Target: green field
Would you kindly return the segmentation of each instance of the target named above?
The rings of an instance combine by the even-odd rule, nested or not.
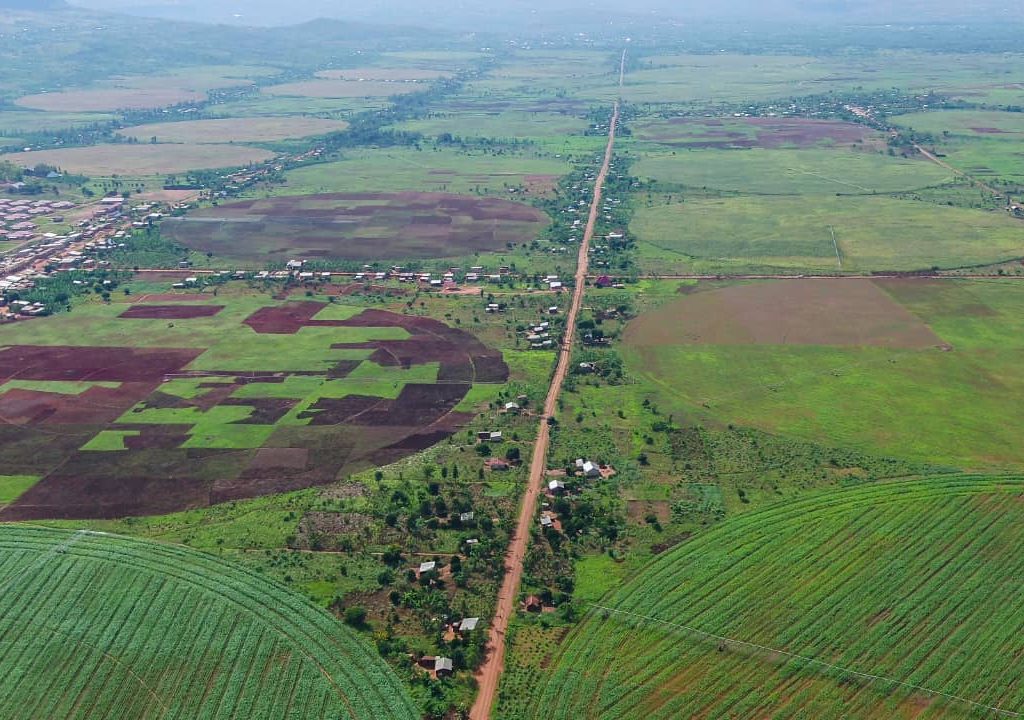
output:
[[[689,200],[680,204],[640,207],[631,226],[640,243],[641,266],[651,272],[695,270],[700,272],[741,271],[747,268],[773,268],[837,272],[860,272],[957,267],[999,262],[1024,256],[1024,224],[1002,212],[965,209],[929,203],[878,197],[809,196],[805,197],[754,197]]]
[[[968,468],[1024,468],[1024,453],[1013,438],[1024,418],[1018,398],[1024,387],[1014,371],[1022,348],[1020,315],[1024,307],[1024,288],[1012,281],[898,281],[879,285],[894,302],[893,307],[880,306],[877,320],[866,320],[839,306],[800,318],[801,337],[789,339],[779,320],[778,337],[753,344],[721,335],[691,338],[683,325],[656,337],[628,333],[622,351],[629,369],[661,394],[662,400],[689,418],[758,428],[779,435],[909,459]],[[721,334],[754,311],[770,314],[777,299],[737,298],[726,288],[715,295],[691,294],[658,311],[674,317],[688,317],[691,304],[699,303],[707,324]],[[884,330],[907,309],[920,324],[914,332],[926,329],[936,334],[933,346],[886,346],[882,340],[866,339],[859,345],[855,337],[868,331],[868,322]],[[763,287],[798,293],[800,281],[781,281]],[[854,290],[849,281],[839,280],[835,294]],[[839,346],[839,333],[854,335]]]
[[[280,189],[280,194],[305,194],[331,192],[390,191],[412,190],[418,191],[490,194],[508,196],[507,187],[538,184],[537,192],[549,190],[556,178],[568,173],[570,166],[568,159],[533,150],[495,154],[482,150],[461,151],[442,149],[422,150],[396,148],[384,150],[362,150],[349,153],[343,160],[297,169],[287,174],[287,184]]]
[[[646,152],[633,168],[634,174],[666,184],[752,194],[775,195],[805,194],[810,195],[855,195],[904,191],[941,184],[950,181],[952,175],[949,171],[925,161],[894,158],[882,154],[816,150],[751,149],[747,150],[699,150],[672,152]]]
[[[922,132],[940,136],[946,133],[974,137],[983,137],[988,136],[994,139],[1012,139],[1024,132],[1024,115],[1018,113],[977,110],[949,110],[914,113],[896,116],[891,120],[896,125]]]
[[[514,139],[579,135],[588,127],[587,121],[577,117],[552,113],[524,112],[465,112],[461,113],[441,114],[429,118],[401,123],[396,129],[418,132],[434,137],[446,133],[467,138],[480,137],[504,139]]]
[[[597,603],[560,649],[543,691],[505,717],[588,718],[766,717],[955,718],[974,716],[969,704],[895,684],[905,682],[1013,711],[1024,708],[1024,695],[1012,660],[1020,645],[1021,619],[1016,609],[1014,579],[1023,569],[1016,548],[1022,540],[1021,506],[1024,484],[1018,479],[991,479],[971,476],[888,483],[816,494],[735,519],[667,553],[617,591]],[[854,672],[885,676],[874,681]]]
[[[61,717],[137,720],[144,718],[357,718],[418,718],[419,713],[400,681],[365,640],[292,592],[225,561],[184,548],[83,531],[75,532],[6,526],[0,530],[3,629],[6,646],[0,665],[7,681],[0,707],[5,718],[24,720]]]

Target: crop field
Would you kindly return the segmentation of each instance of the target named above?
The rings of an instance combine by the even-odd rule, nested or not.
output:
[[[367,642],[298,595],[223,560],[188,549],[96,533],[7,526],[0,529],[0,580],[4,587],[0,625],[5,646],[0,669],[6,679],[0,713],[11,720],[69,717],[100,720],[274,718],[416,718],[421,716],[399,680]]]
[[[227,144],[167,144],[116,144],[16,153],[0,155],[0,161],[32,165],[40,163],[49,164],[70,172],[94,176],[124,175],[131,176],[145,176],[180,173],[190,170],[235,167],[272,159],[275,154],[263,149]]]
[[[1,329],[0,340],[0,463],[6,475],[42,478],[2,510],[4,519],[102,517],[165,513],[234,499],[328,484],[342,475],[375,465],[385,465],[440,442],[475,416],[460,406],[475,384],[503,384],[510,375],[500,353],[487,347],[470,334],[428,318],[321,301],[274,302],[260,296],[223,294],[205,302],[171,302],[158,295],[132,302],[84,305],[73,313]]]
[[[292,138],[299,138],[322,135],[343,130],[348,126],[345,121],[305,117],[263,117],[257,118],[210,119],[185,122],[157,123],[126,128],[118,131],[118,135],[146,142],[155,137],[158,143],[209,144],[239,142],[267,142]]]
[[[187,218],[165,222],[164,231],[185,246],[225,258],[241,260],[278,260],[295,255],[311,258],[335,258],[359,260],[450,257],[502,249],[509,243],[528,243],[547,223],[546,215],[529,206],[504,200],[425,193],[355,193],[326,195],[294,196],[230,203],[194,213]]]
[[[551,192],[560,176],[567,174],[571,167],[569,159],[531,150],[496,155],[481,151],[436,150],[427,152],[400,148],[351,152],[341,161],[315,165],[288,172],[286,185],[279,192],[290,194],[415,191],[489,194],[510,197],[509,188],[522,189],[533,195],[541,195]]]
[[[954,477],[880,484],[816,494],[734,519],[667,553],[609,597],[569,634],[543,689],[509,717],[577,718],[778,717],[950,718],[974,716],[968,702],[938,696],[939,691],[1015,713],[1024,709],[1024,692],[1014,662],[1021,641],[1014,580],[1023,569],[1016,548],[1022,540],[1021,506],[1024,484],[1017,478]],[[873,681],[854,672],[885,676]]]
[[[946,133],[971,137],[986,136],[996,136],[996,138],[1017,139],[1024,133],[1024,117],[1019,113],[971,110],[951,110],[914,113],[892,117],[894,124],[921,132],[930,133],[936,136],[940,136]]]
[[[415,68],[413,67],[361,67],[319,71],[315,76],[324,79],[333,80],[389,82],[393,81],[404,82],[418,82],[429,81],[452,77],[453,73],[445,70]]]
[[[265,87],[262,91],[265,95],[276,96],[314,98],[360,98],[369,97],[382,98],[414,92],[424,89],[425,85],[415,82],[383,81],[370,81],[364,82],[323,78]]]
[[[113,77],[95,88],[72,89],[26,96],[18,99],[15,104],[26,108],[56,112],[109,112],[128,109],[158,108],[179,103],[205,100],[209,90],[248,84],[255,78],[273,73],[273,69],[244,66],[194,66],[163,75]]]
[[[1024,288],[1012,281],[850,280],[792,280],[703,286],[640,317],[627,326],[622,351],[628,368],[660,393],[661,400],[695,422],[732,423],[802,440],[957,467],[1015,469],[1024,466],[1024,454],[1012,437],[1024,418],[1018,398],[1024,385],[1012,369],[1018,363]]]
[[[882,197],[807,196],[803,197],[739,197],[716,199],[694,199],[678,204],[640,207],[630,227],[641,242],[641,266],[653,272],[694,269],[708,272],[762,268],[803,269],[834,272],[902,271],[978,265],[1024,257],[1024,224],[1003,212],[976,210]]]
[[[478,137],[509,139],[534,138],[538,137],[555,138],[570,135],[581,135],[588,127],[587,120],[568,114],[529,112],[461,112],[446,114],[437,114],[425,119],[410,121],[396,125],[397,129],[422,133],[434,137],[446,133],[465,138]]]
[[[736,149],[749,148],[778,148],[782,147],[805,148],[835,145],[852,145],[880,139],[880,134],[862,125],[836,121],[795,118],[696,118],[681,117],[662,120],[654,120],[635,124],[634,136],[639,139],[666,145],[690,148]]]
[[[953,178],[949,171],[923,160],[894,158],[878,153],[862,153],[823,149],[792,150],[782,149],[721,150],[702,149],[683,152],[652,152],[644,154],[633,170],[639,176],[686,187],[769,195],[805,194],[810,195],[840,194],[851,195],[906,191],[945,183]]]
[[[115,119],[115,115],[100,113],[66,113],[20,110],[2,110],[0,114],[0,132],[5,133],[50,131],[95,123],[107,122]],[[9,138],[3,137],[2,141],[9,142]]]

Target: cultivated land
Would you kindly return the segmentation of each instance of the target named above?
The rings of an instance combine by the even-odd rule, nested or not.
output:
[[[240,119],[214,119],[185,122],[157,123],[126,128],[118,131],[118,135],[146,142],[155,137],[159,143],[198,143],[203,144],[237,142],[263,142],[320,135],[343,130],[348,126],[344,121],[315,118],[291,117],[264,117]]]
[[[520,705],[522,717],[591,718],[723,716],[746,718],[792,716],[878,718],[962,718],[985,708],[937,694],[946,693],[1015,712],[1024,700],[1012,658],[1021,620],[1015,609],[1013,579],[1020,561],[1012,549],[1020,540],[1021,480],[957,477],[901,482],[817,494],[733,520],[663,556],[617,592],[590,608],[587,619],[571,632],[534,703]],[[959,662],[945,660],[954,652]]]
[[[89,304],[72,315],[2,330],[0,385],[0,453],[6,473],[42,478],[2,510],[6,519],[121,516],[160,513],[334,482],[343,473],[388,464],[442,441],[475,416],[459,407],[476,384],[503,384],[510,373],[501,356],[468,333],[427,318],[320,301],[275,302],[255,294],[229,295],[201,303],[169,303],[158,295],[140,303]]]
[[[411,82],[436,80],[451,77],[454,73],[443,70],[411,68],[362,67],[320,71],[316,73],[316,77],[330,80],[369,81],[388,81]]]
[[[270,96],[300,97],[307,98],[384,98],[414,92],[425,88],[417,82],[361,81],[332,79],[317,79],[264,87],[263,93]]]
[[[1011,437],[1024,418],[1015,399],[1024,388],[1011,371],[1020,346],[1017,313],[1024,299],[1024,288],[1012,281],[833,280],[829,281],[791,280],[727,285],[682,296],[628,325],[622,351],[630,369],[662,393],[662,400],[690,418],[753,427],[788,437],[960,467],[1020,468],[1024,460]]]
[[[739,151],[733,150],[702,149],[683,152],[646,152],[633,169],[638,176],[662,183],[697,189],[703,188],[760,195],[785,195],[796,194],[819,195],[855,195],[907,191],[946,183],[953,178],[949,171],[923,160],[895,158],[874,152],[859,153],[825,149],[818,150],[756,149]]]
[[[508,244],[529,243],[548,222],[544,214],[529,206],[504,200],[429,193],[353,193],[347,194],[296,196],[233,203],[195,213],[184,219],[166,222],[163,228],[173,239],[188,247],[225,258],[244,261],[280,261],[292,256],[361,260],[453,257],[503,249]]]
[[[723,272],[770,268],[838,272],[905,271],[982,265],[1024,257],[1024,224],[1006,213],[951,207],[924,202],[873,196],[853,197],[813,196],[768,198],[755,196],[712,199],[689,199],[679,204],[664,205],[655,198],[650,206],[639,208],[631,228],[641,242],[640,265],[649,272]]]
[[[58,167],[68,172],[97,176],[123,175],[142,176],[184,172],[191,170],[242,166],[274,158],[274,153],[263,149],[225,144],[167,144],[107,145],[26,152],[0,155],[0,161],[31,165],[42,163]]]
[[[5,649],[0,665],[7,682],[0,709],[11,720],[62,717],[104,720],[155,718],[391,718],[411,720],[420,716],[402,683],[364,639],[294,593],[223,560],[191,550],[102,534],[6,526],[0,529],[0,578],[6,590],[0,602]]]
[[[759,147],[766,148],[796,147],[807,148],[822,146],[859,144],[871,140],[878,144],[880,134],[862,125],[836,121],[799,118],[685,118],[681,117],[639,123],[634,134],[639,139],[666,145],[692,148],[738,149]]]

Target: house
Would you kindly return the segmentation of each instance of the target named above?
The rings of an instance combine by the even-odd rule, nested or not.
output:
[[[494,431],[494,432],[489,433],[488,441],[499,443],[503,442],[503,432],[499,431]]]
[[[595,283],[596,287],[602,289],[606,288],[611,287],[612,283],[612,279],[607,275],[603,275],[598,277]]]
[[[581,373],[590,373],[595,371],[596,367],[595,363],[591,362],[581,362],[578,367]]]
[[[477,433],[477,439],[482,441],[486,441],[490,439],[491,433],[490,431],[481,431]]]
[[[601,474],[599,466],[592,462],[588,461],[583,464],[582,469],[584,476],[590,478],[599,477]]]
[[[551,494],[562,494],[565,490],[565,485],[563,481],[557,479],[549,481],[548,485],[548,489]]]
[[[521,409],[518,403],[514,402],[507,402],[504,407],[505,412],[511,414],[515,414],[519,413]]]
[[[467,512],[460,513],[459,518],[461,522],[468,522],[472,521],[475,517],[475,513],[471,511]]]
[[[439,656],[435,658],[434,667],[434,671],[437,677],[447,677],[453,675],[454,668],[452,659]]]
[[[558,306],[550,306],[547,311],[549,315],[556,315],[560,312]]]
[[[434,571],[436,568],[436,562],[432,561],[424,562],[419,565],[418,571],[417,575],[421,575],[425,573]]]
[[[488,462],[488,465],[492,471],[502,472],[506,472],[510,470],[510,465],[507,461],[499,459],[493,459]]]
[[[553,291],[561,291],[564,286],[562,282],[558,281],[553,281],[549,283],[549,289]]]
[[[471,632],[476,629],[479,623],[479,617],[473,617],[471,618],[465,618],[458,623],[458,628],[460,633],[464,633]]]
[[[551,517],[547,514],[543,514],[540,519],[540,523],[543,529],[548,529],[553,527],[553,522]]]
[[[530,595],[525,598],[524,603],[524,609],[528,612],[540,613],[543,609],[543,604],[540,598],[535,595]]]

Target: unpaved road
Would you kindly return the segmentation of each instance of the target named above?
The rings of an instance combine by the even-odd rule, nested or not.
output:
[[[596,225],[603,190],[613,155],[616,131],[619,119],[619,101],[615,101],[603,164],[596,178],[589,215],[579,252],[574,291],[566,318],[566,325],[557,365],[546,399],[533,451],[528,482],[517,524],[509,546],[505,561],[505,574],[499,592],[495,614],[490,628],[486,660],[476,674],[479,691],[470,713],[470,720],[489,720],[503,670],[506,647],[506,632],[515,607],[523,570],[523,563],[529,542],[531,525],[535,520],[537,503],[544,485],[550,434],[548,419],[555,415],[559,396],[570,365],[577,320],[585,292],[589,257],[589,249]],[[623,82],[626,54],[624,50],[620,64],[619,88]]]

